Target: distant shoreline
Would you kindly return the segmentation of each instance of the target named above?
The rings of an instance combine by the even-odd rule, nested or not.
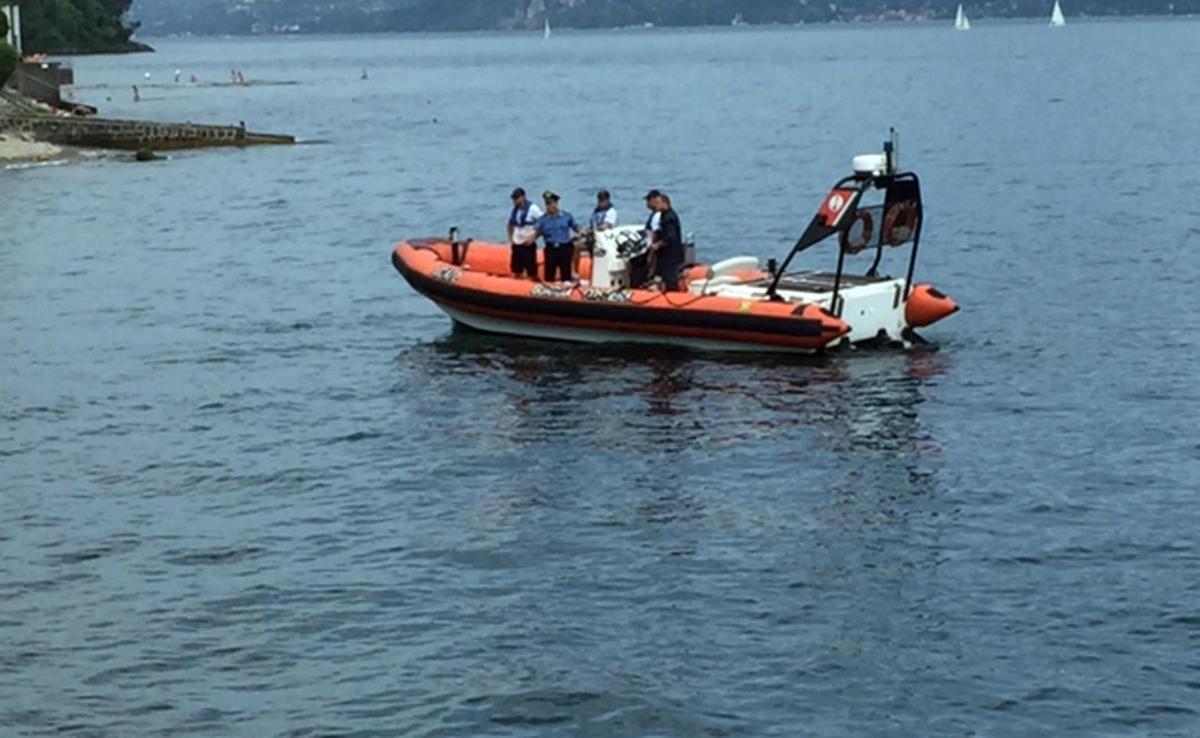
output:
[[[143,53],[154,53],[155,49],[146,43],[135,41],[131,41],[120,47],[102,47],[78,50],[76,49],[56,50],[44,52],[49,56],[61,57],[68,56],[74,57],[79,56],[86,56],[109,55]]]
[[[525,34],[540,33],[542,29],[540,25],[535,28],[505,28],[489,27],[449,29],[445,28],[347,31],[319,30],[293,30],[289,31],[204,33],[184,32],[159,32],[147,27],[140,29],[145,37],[154,41],[192,38],[201,39],[237,38],[242,39],[378,36],[409,35],[500,34]],[[778,22],[732,25],[726,24],[652,24],[644,26],[556,26],[554,31],[587,32],[660,30],[708,30],[726,28],[732,30],[802,28],[835,28],[877,26],[904,27],[939,26],[953,23],[953,16],[938,16],[926,18],[866,18],[850,20],[835,20],[798,23]],[[1197,13],[1160,13],[1073,15],[1068,18],[1068,23],[1077,22],[1139,20],[1194,20],[1200,17]],[[972,17],[972,23],[997,24],[1019,23],[1046,20],[1040,15],[1022,16],[986,16]],[[86,52],[91,53],[127,53],[123,52]],[[149,46],[145,50],[154,51]]]

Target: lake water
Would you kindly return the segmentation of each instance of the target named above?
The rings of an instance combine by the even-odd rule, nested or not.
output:
[[[1200,22],[979,23],[966,35],[940,25],[572,33],[310,38],[153,40],[157,55],[75,58],[79,97],[110,115],[233,123],[321,142],[297,147],[179,153],[151,165],[116,158],[0,173],[0,736],[178,736],[972,736],[1200,734],[1200,297]],[[799,361],[576,347],[463,333],[397,276],[388,260],[393,241],[459,226],[474,237],[501,238],[510,188],[556,189],[578,215],[604,185],[627,220],[642,217],[639,196],[650,186],[666,188],[709,261],[741,253],[781,256],[854,154],[876,151],[891,125],[900,130],[902,162],[923,176],[928,218],[917,275],[957,297],[964,311],[924,332],[934,348]],[[175,85],[173,71],[220,83],[238,68],[248,79],[298,83],[233,87]],[[813,249],[812,266],[831,264],[831,250]]]

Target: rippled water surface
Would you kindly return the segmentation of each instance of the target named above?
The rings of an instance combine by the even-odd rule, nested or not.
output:
[[[859,736],[1200,735],[1200,373],[1200,204],[1200,26],[1194,21],[979,25],[969,34],[912,26],[527,35],[159,41],[157,55],[75,59],[80,97],[115,115],[236,123],[319,142],[292,148],[180,153],[152,165],[111,158],[0,174],[0,735],[389,736]],[[391,270],[390,243],[457,225],[477,237],[500,237],[510,187],[555,188],[581,214],[596,186],[610,187],[628,218],[646,186],[666,187],[705,256],[780,255],[853,154],[874,150],[892,124],[901,131],[903,161],[923,175],[929,217],[918,274],[960,299],[964,311],[927,331],[934,348],[799,360],[572,347],[462,333]],[[249,78],[297,85],[175,86],[173,69],[218,82],[238,67]]]

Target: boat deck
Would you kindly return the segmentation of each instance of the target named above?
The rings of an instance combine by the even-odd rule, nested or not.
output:
[[[820,272],[810,271],[788,273],[779,282],[779,289],[791,290],[810,293],[832,293],[836,276],[835,272]],[[893,277],[883,276],[871,277],[842,274],[841,283],[841,288],[870,285],[891,281]],[[771,279],[767,278],[747,284],[757,287],[768,287]]]

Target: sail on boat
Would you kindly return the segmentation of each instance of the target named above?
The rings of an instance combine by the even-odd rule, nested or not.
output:
[[[1052,27],[1060,27],[1065,26],[1066,22],[1059,0],[1055,0],[1053,9],[1049,25]]]
[[[965,14],[962,4],[959,4],[957,10],[955,20],[955,29],[961,31],[970,30],[971,26],[969,21]]]
[[[544,25],[543,38],[548,40],[551,36],[551,30],[548,18],[545,18]]]

